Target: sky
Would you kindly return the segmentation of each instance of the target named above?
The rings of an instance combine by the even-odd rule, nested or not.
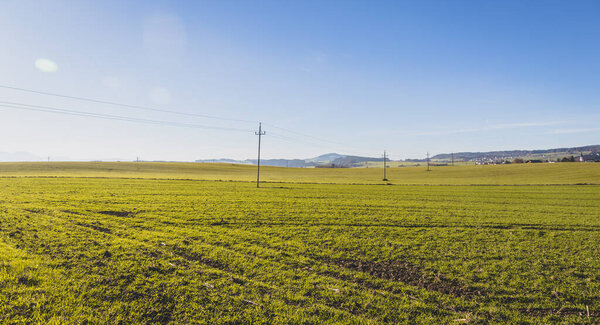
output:
[[[554,148],[600,144],[600,1],[138,1],[85,1],[1,0],[0,11],[0,153],[25,152],[54,160],[136,159],[192,161],[198,159],[226,158],[243,159],[256,157],[258,123],[263,122],[262,158],[307,158],[330,152],[378,157],[386,150],[392,159],[421,158],[430,153]],[[35,93],[31,91],[97,100],[79,100]]]

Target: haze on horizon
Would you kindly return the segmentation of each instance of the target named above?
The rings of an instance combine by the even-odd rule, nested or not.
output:
[[[146,2],[142,1],[8,1],[0,2],[0,44],[0,85],[158,109],[153,111],[43,95],[0,87],[0,152],[28,152],[44,157],[68,157],[72,159],[129,159],[189,161],[222,157],[237,159],[254,158],[256,150],[255,130],[259,121],[264,122],[263,158],[307,158],[330,152],[378,157],[385,148],[393,159],[420,158],[429,153],[573,147],[600,143],[600,61],[600,3],[596,1],[411,1],[285,1]],[[33,105],[85,112],[89,116],[74,116],[27,109],[16,104]],[[134,122],[108,118],[91,118],[90,114],[165,122],[157,124]],[[191,114],[221,117],[226,119],[202,118]],[[190,115],[170,114],[163,111],[174,111]]]

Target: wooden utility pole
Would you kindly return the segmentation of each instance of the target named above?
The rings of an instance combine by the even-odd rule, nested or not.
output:
[[[261,123],[259,123],[259,127],[258,132],[255,132],[256,135],[258,135],[258,150],[257,169],[257,180],[256,187],[259,188],[260,180],[260,159],[261,141],[261,137],[267,133],[261,130]]]
[[[451,156],[452,167],[453,165],[454,167],[454,155],[452,151]]]
[[[427,171],[430,171],[430,165],[429,152],[427,152]]]
[[[383,160],[383,181],[388,181],[387,177],[386,176],[387,161],[387,157],[386,152],[384,149]]]

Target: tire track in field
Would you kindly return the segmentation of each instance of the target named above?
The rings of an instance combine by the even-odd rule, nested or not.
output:
[[[442,294],[451,294],[461,297],[469,297],[485,295],[482,289],[472,288],[467,288],[464,284],[460,284],[455,280],[447,278],[442,275],[438,275],[437,282],[426,278],[422,270],[415,265],[404,261],[393,261],[378,263],[366,261],[336,259],[330,258],[334,251],[325,251],[321,248],[321,255],[310,254],[296,251],[290,252],[293,256],[302,256],[315,264],[319,262],[345,268],[350,270],[369,274],[376,278],[404,283],[408,285],[431,291],[436,291]],[[367,281],[351,281],[347,276],[337,273],[329,271],[325,271],[322,275],[332,276],[339,279],[352,282],[359,283],[373,290],[384,290],[382,285]],[[275,252],[281,252],[280,248],[264,244],[251,243],[254,245],[269,249]],[[244,229],[236,229],[236,231],[243,231],[257,235],[259,234],[268,238],[274,239],[278,238]],[[298,266],[283,262],[279,262],[291,266],[296,267]],[[217,231],[213,233],[222,235],[222,232]],[[228,235],[232,238],[235,235]]]
[[[150,253],[154,259],[162,256],[168,259],[172,258],[171,251],[158,249],[154,246],[132,239],[128,236],[120,236],[112,232],[108,233],[105,231],[97,229],[93,227],[82,226],[76,221],[62,218],[42,209],[38,209],[33,212],[41,217],[57,219],[63,223],[63,226],[69,227],[77,232],[83,229],[87,231],[93,231],[101,233],[110,237],[131,241],[135,246],[146,247],[139,252]],[[182,253],[179,257],[183,259],[199,262],[201,264],[222,272],[228,278],[232,278],[234,283],[241,287],[245,287],[244,283],[251,283],[255,285],[253,294],[256,294],[257,290],[261,288],[268,288],[269,284],[253,279],[248,279],[233,272],[226,270],[229,268],[224,264],[187,253]],[[333,308],[339,312],[348,315],[345,317],[356,317],[365,320],[361,314],[334,307],[326,304],[322,307]],[[233,299],[237,299],[250,305],[257,305],[249,300],[245,300],[235,295],[231,295],[225,292],[220,291],[219,294],[224,294]],[[281,295],[280,301],[287,304],[292,308],[300,308],[305,309],[308,308],[291,304],[285,299],[285,296]],[[32,242],[20,242],[25,246],[34,246]],[[236,278],[240,279],[241,283],[236,282]],[[86,215],[77,213],[81,216]],[[26,211],[32,212],[30,209]],[[52,259],[56,259],[55,255]]]
[[[433,281],[423,278],[419,271],[415,269],[415,266],[402,261],[387,261],[380,263],[368,261],[341,259],[337,260],[329,257],[326,251],[323,256],[317,256],[313,254],[308,254],[292,252],[292,254],[327,263],[358,272],[363,272],[375,277],[392,281],[399,281],[406,284],[430,291],[436,291],[442,294],[451,294],[467,300],[472,300],[475,298],[486,297],[487,293],[481,288],[469,287],[452,278],[447,278],[442,274],[437,275],[437,281]],[[557,315],[584,315],[586,311],[576,308],[558,308],[554,309],[532,308],[533,312],[524,312],[524,308],[509,308],[508,311],[517,311],[526,315],[540,317],[554,314]],[[351,275],[350,276],[329,270],[322,272],[316,272],[319,274],[333,277],[341,280],[355,283],[371,290],[386,290],[382,286]],[[474,312],[478,308],[470,307],[452,307],[444,309],[456,312]],[[268,238],[278,238],[266,235],[261,232],[257,233],[250,231],[252,233],[259,234]],[[591,317],[595,315],[593,311]],[[249,231],[245,228],[243,231]],[[393,294],[392,290],[388,292]]]
[[[269,258],[261,256],[249,255],[248,249],[244,252],[237,249],[234,249],[229,246],[223,246],[223,243],[208,242],[203,237],[202,244],[217,247],[235,254],[240,254],[243,258],[250,259],[259,260],[282,267],[287,266],[292,267],[300,271],[309,271],[314,274],[347,282],[349,276],[343,276],[334,272],[315,272],[306,268],[298,268],[296,264],[286,263],[280,259]],[[209,265],[230,272],[235,272],[226,265],[216,261],[207,258],[201,254],[192,252],[181,248],[181,247],[172,246],[175,253],[189,260],[205,262]],[[348,281],[362,287],[370,291],[375,294],[381,294],[377,289],[382,290],[386,290],[383,285],[378,284],[368,281]],[[281,251],[268,246],[252,243],[253,246],[260,247],[264,249],[268,249],[276,253]],[[298,255],[310,260],[313,265],[318,262],[313,258],[311,259],[308,255],[304,255],[298,254]],[[400,301],[406,301],[406,296],[394,296]],[[222,237],[225,235],[221,232],[213,232],[214,236]],[[453,312],[457,312],[457,309],[447,308],[441,308]],[[165,226],[159,221],[155,221],[158,227]],[[236,238],[233,236],[228,236],[230,240],[234,243]],[[387,293],[393,295],[396,293],[390,291]],[[186,225],[180,225],[174,224],[183,228]],[[207,227],[202,232],[207,232]],[[415,300],[415,298],[409,297],[411,299]]]
[[[411,265],[410,269],[410,273],[400,272],[392,272],[392,274],[397,275],[403,274],[403,276],[390,276],[386,275],[378,276],[379,274],[342,265],[324,257],[315,255],[296,252],[290,252],[295,256],[301,256],[310,262],[311,267],[306,266],[301,268],[298,264],[288,263],[281,259],[275,260],[277,263],[289,266],[300,271],[304,271],[326,277],[336,279],[348,284],[352,283],[369,291],[374,294],[383,295],[401,300],[411,299],[420,301],[420,299],[407,295],[397,295],[406,289],[388,288],[389,282],[380,282],[374,279],[366,279],[362,277],[357,277],[353,272],[363,272],[381,280],[386,280],[414,287],[441,294],[452,294],[459,298],[463,298],[467,293],[472,297],[476,294],[476,289],[469,289],[462,287],[456,287],[457,282],[453,280],[448,280],[442,275],[438,275],[438,282],[431,281],[424,277],[416,267]],[[438,305],[439,308],[452,312],[468,312],[474,309],[463,306],[446,306]],[[348,275],[340,272],[325,266],[325,270],[314,270],[315,265],[329,265],[342,268],[352,272]],[[264,244],[253,243],[252,245],[268,249],[276,253],[290,255],[282,252],[280,248]],[[215,234],[224,235],[219,231],[214,231]],[[405,266],[410,264],[397,261]],[[447,286],[450,281],[455,286]],[[481,290],[478,290],[477,295],[482,295]],[[259,233],[243,230],[258,235]],[[236,235],[229,235],[233,239]],[[216,245],[213,242],[209,245]],[[220,227],[221,230],[227,229]],[[275,259],[267,259],[272,261]],[[267,236],[261,233],[260,235]],[[275,239],[275,237],[269,237]]]
[[[221,225],[243,226],[257,228],[266,226],[297,227],[365,227],[371,228],[375,227],[404,228],[442,228],[477,229],[491,229],[514,230],[537,230],[560,231],[569,231],[600,232],[600,226],[592,226],[565,227],[536,224],[478,224],[474,225],[464,224],[435,223],[427,224],[407,224],[385,223],[339,223],[329,222],[313,223],[271,222],[243,222],[227,221]],[[201,226],[208,226],[209,224]]]
[[[156,223],[163,226],[165,225],[160,221],[156,220]],[[337,224],[331,224],[334,225],[339,226],[343,226],[345,225],[341,225],[336,223]],[[285,224],[283,225],[289,226],[289,224]],[[233,250],[234,252],[238,252],[237,250]],[[216,245],[214,244],[210,244],[214,246]],[[176,224],[176,223],[174,224],[178,226],[180,226]],[[102,214],[101,212],[98,213]]]
[[[338,273],[329,273],[331,274],[323,273],[316,273],[325,276],[333,277],[341,280],[355,282],[357,281],[352,281],[348,279],[352,279],[351,278],[347,276],[343,276]],[[452,312],[472,310],[470,309],[461,309],[457,310],[452,308]],[[155,221],[159,226],[163,226],[165,225],[161,222],[157,220],[152,220]],[[209,245],[220,247],[218,244],[211,244]],[[234,249],[231,251],[240,253],[238,252],[240,251]],[[362,286],[364,287],[364,282],[361,282]],[[350,267],[350,269],[357,268],[355,267]],[[338,264],[337,261],[332,264]],[[375,290],[372,287],[368,289],[370,289]],[[293,302],[291,302],[290,305],[293,305]],[[86,216],[83,214],[78,214],[84,216]],[[104,231],[98,230],[102,233]],[[298,305],[294,305],[294,306],[299,307]],[[340,311],[344,311],[342,308]],[[562,314],[567,314],[566,312]],[[95,229],[93,230],[97,230],[99,229]],[[248,257],[247,255],[244,256]],[[288,302],[287,299],[286,302]]]
[[[164,256],[169,256],[169,253],[173,253],[178,256],[189,261],[195,261],[207,266],[224,272],[234,279],[238,278],[244,283],[255,283],[261,285],[262,288],[270,286],[261,280],[251,279],[240,275],[233,269],[229,265],[207,257],[200,253],[193,252],[182,248],[168,245],[164,245],[166,252],[161,252],[161,250],[153,250]],[[326,296],[322,296],[321,300],[326,299],[320,303],[330,308],[361,318],[365,317],[364,312],[350,308],[346,308],[343,304],[336,303],[336,300],[327,301]],[[242,258],[260,260],[273,265],[281,266],[285,264],[256,256],[250,256],[229,248],[204,242],[202,243],[206,245],[228,251],[235,254],[239,254]],[[73,225],[106,234],[108,233],[102,229],[97,229],[93,227],[82,226],[78,221],[61,219]],[[122,236],[110,231],[109,236],[129,240],[136,244],[140,244],[140,240],[134,240],[135,236]],[[280,294],[280,300],[292,307],[297,308],[307,308],[310,306],[300,306],[285,299],[285,295]],[[403,297],[395,297],[400,301],[405,303],[408,301]],[[75,215],[85,216],[85,214],[78,213]],[[41,214],[48,215],[42,211],[37,212]],[[448,312],[457,312],[454,310],[448,310]],[[160,226],[165,226],[161,223],[157,221]],[[321,290],[328,290],[324,286]],[[163,231],[155,231],[163,234]],[[376,315],[373,311],[371,314]],[[281,284],[286,285],[286,283]],[[284,291],[289,292],[289,290]]]
[[[414,285],[425,289],[438,291],[445,294],[452,294],[456,293],[460,296],[468,295],[468,296],[472,295],[472,291],[460,289],[451,289],[457,287],[456,283],[448,286],[443,285],[444,281],[437,281],[442,283],[440,287],[435,288],[431,281],[428,285],[427,282],[417,278],[417,283],[415,284],[415,279],[410,278],[402,280],[399,280],[410,285]],[[386,273],[381,273],[381,270],[377,271],[377,268],[382,268],[379,266],[375,266],[375,270],[373,266],[371,266],[370,271],[363,270],[361,266],[351,264],[354,262],[344,261],[330,261],[329,265],[330,264],[339,265],[345,263],[347,268],[356,270],[366,272],[376,277],[385,278],[383,279],[390,278],[390,276],[385,274]],[[329,271],[326,273],[320,273],[320,275],[331,276],[335,278],[340,279],[344,281],[357,282],[355,281],[351,281],[352,277],[344,276],[338,273]],[[374,287],[371,283],[370,285],[366,284],[369,289],[375,290],[381,287]],[[210,243],[210,245],[215,245],[219,247],[224,247],[216,243]],[[357,263],[363,264],[370,263],[364,261],[358,261]],[[362,281],[359,283],[364,287],[366,283]],[[237,250],[233,250],[233,252],[240,252]],[[269,259],[269,261],[273,262],[273,259]],[[399,279],[394,279],[392,276],[392,280],[397,280]],[[264,245],[261,247],[265,247]]]

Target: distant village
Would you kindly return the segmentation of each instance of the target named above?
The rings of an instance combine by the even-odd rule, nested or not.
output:
[[[394,160],[387,159],[386,167],[396,166],[400,167],[428,165],[432,166],[448,166],[456,164],[493,165],[506,164],[541,163],[574,162],[600,162],[600,145],[592,145],[592,146],[538,150],[524,150],[481,152],[466,152],[439,154],[429,158]],[[269,166],[303,168],[343,168],[379,166],[384,162],[383,158],[346,155],[334,153],[329,153],[317,157],[305,159],[261,159],[261,165]],[[216,159],[195,160],[197,162],[206,163],[258,164],[256,159],[237,160],[222,158]]]
[[[545,163],[568,162],[600,162],[600,152],[591,152],[593,153],[585,154],[581,153],[577,156],[572,155],[553,159],[549,158],[533,159],[526,159],[518,157],[507,157],[489,158],[473,159],[476,165],[485,165],[508,164],[533,163]]]

